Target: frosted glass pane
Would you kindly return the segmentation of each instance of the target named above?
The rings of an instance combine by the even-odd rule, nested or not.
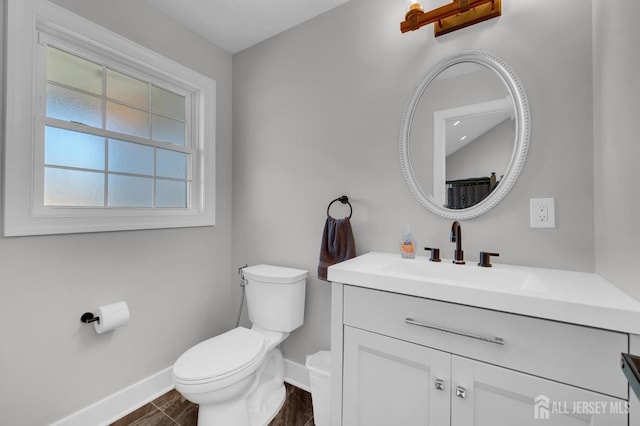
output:
[[[79,206],[104,207],[104,174],[100,173],[80,171],[74,170],[60,169],[46,167],[45,172],[44,195],[44,205],[51,206]]]
[[[180,146],[184,146],[185,136],[185,125],[183,122],[158,116],[154,114],[152,117],[152,139],[159,141],[169,142]]]
[[[108,69],[107,72],[107,97],[117,100],[121,102],[147,110],[149,109],[149,84],[121,73]]]
[[[48,46],[47,67],[47,80],[54,81],[69,86],[77,88],[99,95],[103,93],[102,86],[103,82],[102,73],[103,69],[102,66],[54,48]]]
[[[149,137],[149,113],[111,102],[107,102],[107,118],[106,129],[126,134],[147,138]]]
[[[167,181],[157,179],[156,183],[156,207],[170,207],[187,208],[187,182]]]
[[[153,180],[150,178],[145,178],[128,176],[112,175],[110,173],[108,184],[108,206],[113,207],[152,207]]]
[[[152,86],[152,111],[159,114],[179,120],[185,120],[185,97],[168,91],[155,86]]]
[[[157,149],[156,156],[157,156],[156,163],[156,176],[180,179],[187,179],[187,154],[172,151],[163,149]]]
[[[47,84],[47,116],[66,121],[72,121],[82,123],[86,125],[98,128],[102,128],[102,102],[100,98],[50,84]]]
[[[80,168],[100,170],[104,171],[105,163],[105,139],[97,136],[47,126],[45,132],[45,163],[49,165],[55,165]]]
[[[115,172],[139,174],[153,176],[154,163],[153,152],[154,148],[147,146],[116,140],[110,139],[108,148],[109,156],[109,171]]]

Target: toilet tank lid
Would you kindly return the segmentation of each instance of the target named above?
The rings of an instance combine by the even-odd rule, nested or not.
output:
[[[243,271],[244,276],[249,280],[256,280],[271,283],[278,283],[287,284],[294,283],[308,277],[308,271],[304,270],[270,265],[261,264],[244,268]]]

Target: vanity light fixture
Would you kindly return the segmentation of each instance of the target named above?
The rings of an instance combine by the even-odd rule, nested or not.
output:
[[[501,0],[454,0],[449,4],[437,8],[427,12],[423,11],[421,5],[415,0],[411,0],[413,2],[405,16],[405,21],[401,22],[400,27],[402,33],[416,30],[425,25],[435,23],[434,28],[434,32],[436,37],[501,15]]]

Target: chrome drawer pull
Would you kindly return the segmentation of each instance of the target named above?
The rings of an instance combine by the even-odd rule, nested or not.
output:
[[[423,327],[445,332],[475,339],[491,343],[500,345],[504,345],[504,339],[497,337],[487,337],[467,332],[455,330],[447,328],[425,323],[416,321],[412,318],[406,318],[405,322],[409,324]]]
[[[456,396],[462,399],[466,399],[466,389],[463,387],[458,386],[456,389]]]
[[[437,390],[444,391],[444,381],[441,379],[436,379],[435,382],[435,389]]]

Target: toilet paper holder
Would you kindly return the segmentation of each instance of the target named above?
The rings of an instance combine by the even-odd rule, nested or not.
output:
[[[123,326],[127,324],[130,318],[129,310],[126,301],[120,301],[118,302],[100,306],[91,312],[85,312],[80,319],[82,323],[89,324],[93,323],[96,333],[101,334]]]
[[[94,314],[90,312],[87,312],[83,314],[80,319],[82,323],[92,323],[97,321],[99,324],[100,319],[98,316],[94,316]]]

